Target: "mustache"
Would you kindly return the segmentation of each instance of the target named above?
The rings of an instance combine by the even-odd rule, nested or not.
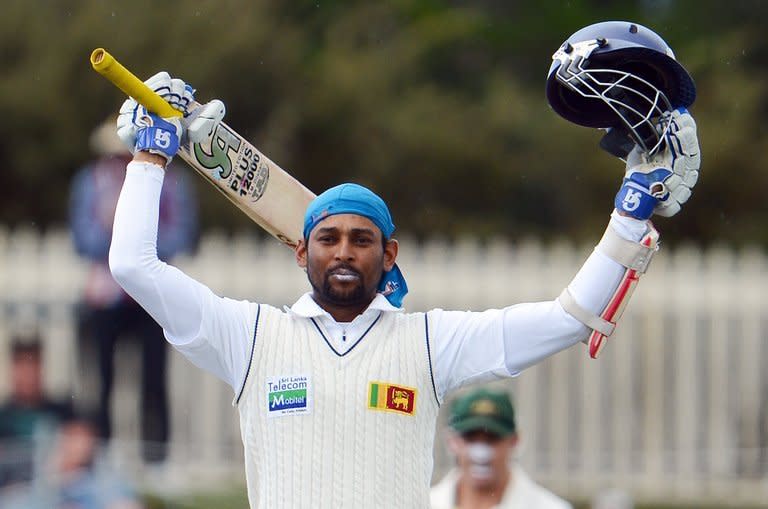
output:
[[[345,263],[341,263],[330,268],[326,270],[325,274],[327,278],[328,277],[333,274],[337,271],[341,270],[352,273],[359,277],[362,277],[362,274],[356,269],[350,265]]]

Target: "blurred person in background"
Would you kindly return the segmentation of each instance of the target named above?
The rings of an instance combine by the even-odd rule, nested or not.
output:
[[[430,500],[432,509],[573,509],[570,504],[534,482],[513,458],[519,441],[513,405],[508,394],[501,390],[482,387],[470,391],[456,399],[451,406],[449,422],[448,448],[456,456],[457,466],[431,489]]]
[[[72,413],[72,405],[67,401],[56,401],[44,394],[43,374],[42,345],[38,335],[16,336],[11,342],[11,395],[0,407],[0,489],[7,486],[30,481],[34,475],[36,459],[41,449],[45,449],[60,422],[70,417]]]
[[[84,413],[75,415],[62,422],[56,435],[56,439],[46,463],[46,469],[42,472],[27,486],[10,491],[0,498],[0,506],[4,509],[141,509],[143,506],[132,487],[118,475],[100,465],[98,461],[99,441],[96,419]]]
[[[97,158],[84,166],[73,179],[70,201],[70,224],[76,251],[90,263],[78,318],[79,337],[83,351],[97,351],[100,379],[99,398],[99,427],[101,436],[107,440],[112,434],[110,405],[114,375],[114,354],[117,340],[126,335],[140,345],[142,358],[141,397],[141,435],[144,459],[150,463],[165,460],[169,428],[166,376],[167,346],[161,327],[112,279],[107,262],[115,210],[127,163],[132,156],[114,133],[114,118],[109,118],[92,133],[90,145]],[[185,173],[171,167],[162,190],[157,251],[160,259],[169,260],[180,253],[194,251],[198,237],[197,203]]]

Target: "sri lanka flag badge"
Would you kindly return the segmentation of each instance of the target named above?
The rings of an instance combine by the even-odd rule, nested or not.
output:
[[[417,392],[416,388],[376,381],[369,383],[368,398],[368,408],[372,410],[376,410],[410,415],[414,415]]]

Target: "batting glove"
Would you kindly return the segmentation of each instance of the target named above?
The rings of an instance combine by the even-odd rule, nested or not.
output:
[[[117,121],[117,135],[131,151],[147,151],[160,155],[169,163],[178,150],[183,129],[179,118],[170,118],[164,119],[148,111],[133,99],[129,98],[122,105]],[[179,79],[172,79],[167,72],[160,72],[145,81],[146,85],[165,100],[174,108],[186,114],[189,107],[194,102],[194,89]]]
[[[650,157],[636,145],[627,158],[627,168],[622,185],[614,200],[616,209],[632,217],[644,220],[655,214],[665,217],[674,216],[690,197],[699,175],[700,162],[700,153],[695,121],[684,107],[664,114],[659,123],[660,135],[664,137],[665,148]]]
[[[181,145],[188,142],[200,143],[210,137],[225,115],[225,105],[219,100],[213,100],[201,106],[194,99],[195,89],[181,79],[173,78],[164,70],[146,80],[145,84],[159,95],[175,109],[183,113],[182,117],[161,119],[156,115],[148,112],[131,97],[122,104],[117,122],[117,134],[123,142],[131,151],[144,150],[161,155],[169,162]]]

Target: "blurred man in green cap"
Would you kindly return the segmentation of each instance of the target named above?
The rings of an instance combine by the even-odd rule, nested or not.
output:
[[[503,391],[482,387],[462,395],[453,402],[449,419],[450,433],[448,439],[449,448],[457,457],[457,467],[431,489],[431,503],[433,509],[571,509],[571,505],[532,481],[518,464],[510,465],[510,460],[519,440],[516,427],[514,410],[509,395]]]

